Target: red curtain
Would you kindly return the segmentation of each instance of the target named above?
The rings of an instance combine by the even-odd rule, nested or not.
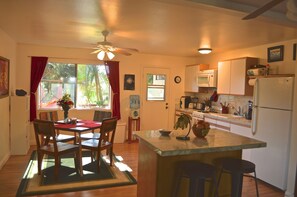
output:
[[[113,116],[118,118],[118,120],[121,119],[120,106],[120,95],[119,76],[119,62],[115,61],[104,61],[105,65],[106,72],[108,76],[109,82],[113,92],[113,97],[112,102],[113,100],[112,106],[112,110]]]
[[[36,99],[35,94],[42,77],[47,63],[48,57],[32,57],[31,60],[31,75],[30,94],[30,121],[33,121],[36,117]]]

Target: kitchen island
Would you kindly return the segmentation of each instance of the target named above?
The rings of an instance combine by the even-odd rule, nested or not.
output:
[[[162,136],[158,130],[141,131],[137,131],[133,134],[139,139],[138,176],[137,196],[142,197],[164,197],[171,196],[172,189],[175,178],[176,165],[178,161],[191,160],[196,160],[215,165],[215,160],[222,157],[228,157],[241,158],[242,149],[266,147],[266,143],[264,142],[223,131],[215,129],[211,129],[208,135],[204,138],[198,138],[191,132],[189,141],[176,140],[176,136],[185,135],[184,131],[174,131],[168,136]],[[230,177],[228,174],[224,175],[219,190],[220,195],[230,195],[231,187],[227,187],[226,185],[230,184]],[[184,195],[185,191],[185,184],[180,193]]]

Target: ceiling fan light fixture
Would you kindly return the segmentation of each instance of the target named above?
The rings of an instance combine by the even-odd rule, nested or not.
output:
[[[100,51],[97,55],[97,57],[99,60],[103,60],[105,56],[105,52],[104,51]]]
[[[208,54],[212,52],[212,49],[210,48],[199,48],[198,51],[200,54]]]
[[[107,53],[106,51],[107,57],[108,55],[109,60],[112,60],[115,56],[112,52],[108,51]]]

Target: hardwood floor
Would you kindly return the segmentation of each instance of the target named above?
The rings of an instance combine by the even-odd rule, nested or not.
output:
[[[34,147],[32,147],[29,152],[27,156],[11,156],[6,164],[0,171],[0,197],[6,197],[15,196],[17,190],[21,179],[27,165],[32,150],[34,150]],[[108,197],[137,197],[137,185],[131,185],[133,186],[112,187],[112,188],[92,190],[77,192],[73,192],[57,194],[49,195],[41,195],[44,196],[55,196],[59,197],[78,196],[89,197],[93,196]],[[134,170],[131,174],[137,179],[138,152],[138,143],[133,143],[131,144],[115,144],[114,151],[116,155],[120,155],[124,158],[124,162]],[[259,181],[259,189],[261,197],[283,197],[285,193],[263,183]],[[253,179],[245,178],[243,185],[243,197],[252,197],[256,196],[255,187]]]

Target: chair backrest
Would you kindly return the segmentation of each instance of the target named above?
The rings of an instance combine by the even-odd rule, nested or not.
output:
[[[96,121],[101,122],[104,120],[102,119],[110,118],[112,117],[112,113],[110,111],[106,111],[96,110],[95,109],[94,114],[93,120]]]
[[[99,148],[101,145],[102,141],[107,142],[111,144],[113,144],[115,134],[117,123],[117,119],[116,117],[112,117],[114,118],[103,119],[102,124],[100,128],[100,133],[99,144]]]
[[[41,137],[45,136],[49,139],[51,136],[53,140],[54,145],[55,143],[56,145],[55,130],[54,123],[53,121],[43,120],[35,119],[33,123],[34,125],[35,136],[37,145],[37,148],[41,148],[40,147],[45,144],[41,144],[41,140],[40,142]]]
[[[42,111],[44,112],[40,112],[39,115],[39,119],[44,120],[54,121],[58,121],[58,111]]]

